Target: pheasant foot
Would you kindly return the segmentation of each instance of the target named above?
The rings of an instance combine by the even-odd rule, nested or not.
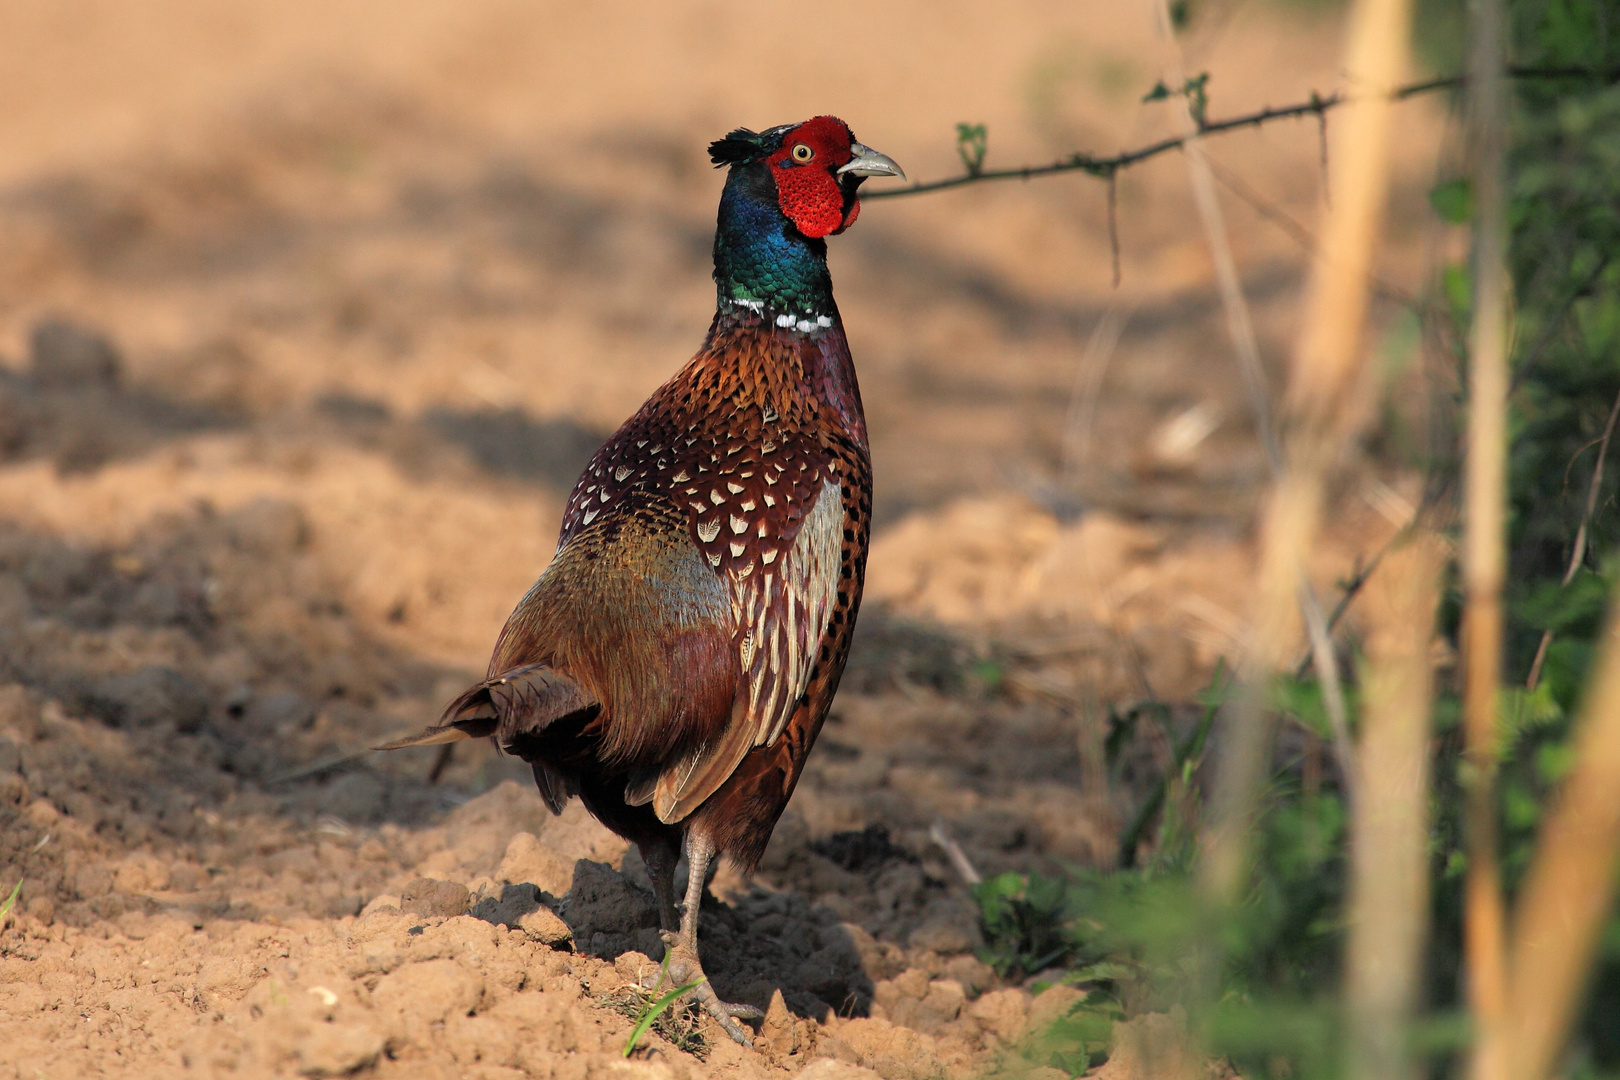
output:
[[[699,983],[683,997],[683,1002],[697,1003],[733,1040],[746,1047],[752,1047],[752,1034],[740,1023],[739,1019],[760,1019],[765,1014],[759,1009],[750,1005],[728,1003],[721,1000],[707,979],[695,949],[680,934],[667,932],[662,935],[668,952],[668,980],[678,986],[694,982]]]

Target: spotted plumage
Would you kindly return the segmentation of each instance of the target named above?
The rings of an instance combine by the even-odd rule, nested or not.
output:
[[[867,433],[852,361],[827,274],[824,237],[849,226],[858,214],[857,187],[866,175],[900,175],[892,161],[858,144],[841,120],[822,117],[756,134],[740,129],[710,147],[715,163],[728,166],[715,240],[716,313],[702,347],[590,460],[568,500],[555,556],[503,627],[485,680],[453,701],[439,725],[397,747],[484,735],[531,763],[540,793],[555,812],[576,794],[605,825],[639,844],[659,895],[676,977],[698,973],[696,922],[704,869],[713,853],[725,853],[747,870],[755,866],[793,789],[838,685],[858,610],[868,539],[871,487]],[[682,844],[693,871],[678,934],[674,924],[673,869]],[[747,1033],[705,982],[695,993],[733,1036],[747,1042]]]

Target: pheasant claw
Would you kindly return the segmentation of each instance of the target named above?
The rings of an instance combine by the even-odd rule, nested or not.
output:
[[[695,951],[678,934],[666,933],[663,936],[669,953],[668,978],[678,986],[696,982],[696,986],[685,995],[683,1001],[698,1005],[735,1041],[745,1047],[752,1047],[752,1033],[738,1021],[744,1019],[761,1019],[764,1013],[756,1007],[725,1002],[720,999],[707,979]]]

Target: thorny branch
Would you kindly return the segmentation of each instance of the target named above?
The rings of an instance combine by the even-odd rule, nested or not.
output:
[[[1281,119],[1315,116],[1321,125],[1327,112],[1353,100],[1350,94],[1341,92],[1323,96],[1313,93],[1310,100],[1279,108],[1269,108],[1219,121],[1206,121],[1199,114],[1196,131],[1156,141],[1139,148],[1104,158],[1080,151],[1045,165],[1028,165],[1005,169],[972,169],[958,176],[896,188],[862,192],[862,201],[899,197],[949,189],[985,181],[1032,178],[1078,171],[1112,182],[1117,172],[1170,151],[1183,148],[1191,139],[1263,125]],[[1547,80],[1590,79],[1612,84],[1620,82],[1620,71],[1598,71],[1576,68],[1535,68],[1511,67],[1505,72],[1510,78]],[[1391,100],[1401,101],[1428,93],[1466,86],[1467,76],[1457,75],[1420,81],[1399,87],[1390,94]]]

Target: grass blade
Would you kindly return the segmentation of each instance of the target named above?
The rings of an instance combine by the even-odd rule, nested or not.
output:
[[[2,923],[9,914],[20,894],[24,879],[19,879],[18,883],[13,889],[3,905],[0,905],[0,923]]]
[[[705,978],[701,977],[670,991],[650,1006],[642,1016],[628,1038],[621,1056],[628,1058],[633,1052],[640,1039],[662,1013],[672,1004],[682,996],[704,982]],[[664,965],[667,970],[667,957]]]

